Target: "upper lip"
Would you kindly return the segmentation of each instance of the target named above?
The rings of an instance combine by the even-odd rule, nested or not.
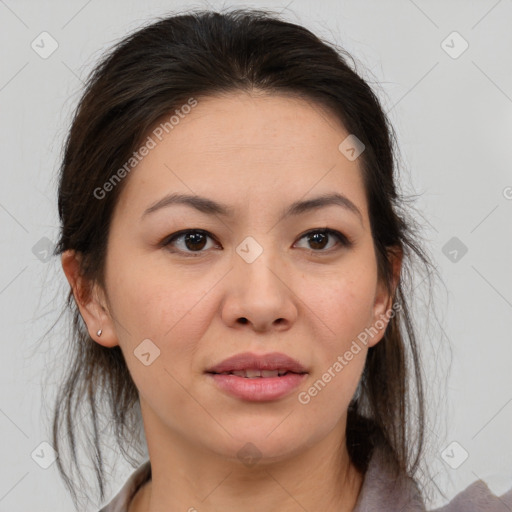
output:
[[[277,370],[281,369],[296,373],[307,373],[306,369],[296,360],[282,353],[274,352],[261,355],[245,352],[230,357],[211,367],[206,370],[207,373],[219,373],[252,369],[261,370]]]

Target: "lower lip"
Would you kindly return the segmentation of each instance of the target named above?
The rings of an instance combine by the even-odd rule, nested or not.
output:
[[[247,378],[234,375],[209,374],[213,379],[219,388],[231,395],[249,401],[256,401],[258,402],[276,400],[286,396],[299,386],[305,378],[307,374],[288,373],[288,374],[278,377]]]

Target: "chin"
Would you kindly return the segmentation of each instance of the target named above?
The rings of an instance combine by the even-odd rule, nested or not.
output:
[[[281,415],[277,418],[262,422],[254,423],[254,419],[245,421],[238,421],[236,425],[232,424],[227,430],[232,433],[232,437],[224,432],[217,444],[213,444],[214,439],[210,436],[205,440],[211,450],[223,457],[244,463],[248,460],[250,465],[256,461],[272,463],[281,461],[291,457],[301,451],[312,442],[311,438],[316,436],[310,436],[298,425],[293,429],[284,425],[283,418],[287,415]]]

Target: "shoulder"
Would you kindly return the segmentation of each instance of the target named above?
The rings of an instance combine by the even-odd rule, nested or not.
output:
[[[480,480],[474,482],[464,490],[455,496],[449,503],[438,509],[427,511],[422,494],[415,480],[407,476],[397,476],[391,469],[386,456],[377,449],[372,456],[365,475],[359,497],[353,512],[388,512],[392,511],[411,512],[512,512],[512,488],[502,496],[497,496],[492,493],[484,481]]]
[[[491,492],[486,483],[482,479],[474,482],[454,497],[449,503],[442,507],[431,512],[508,512],[512,511],[512,488],[507,492],[501,496],[497,496]]]
[[[411,512],[426,512],[421,493],[415,481],[406,475],[398,474],[393,470],[389,461],[389,457],[382,449],[376,448],[372,455],[365,474],[359,497],[353,512],[388,512],[392,511]]]
[[[128,512],[128,508],[133,497],[141,486],[149,480],[151,479],[151,468],[150,461],[146,460],[132,473],[119,491],[110,502],[103,507],[99,512]]]

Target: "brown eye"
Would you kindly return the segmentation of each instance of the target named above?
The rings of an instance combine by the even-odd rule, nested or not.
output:
[[[168,247],[172,247],[179,246],[177,250],[170,249],[174,252],[181,252],[188,256],[196,256],[196,253],[207,252],[203,250],[207,245],[208,238],[212,238],[206,231],[194,229],[182,231],[174,234],[163,242],[161,246]]]
[[[203,249],[206,244],[206,236],[201,233],[188,233],[184,235],[184,240],[185,246],[192,251],[199,250]]]
[[[313,249],[324,249],[328,241],[329,237],[329,235],[325,233],[319,232],[315,232],[317,233],[312,233],[308,235],[308,240],[311,245]]]
[[[324,229],[312,230],[302,235],[301,239],[306,238],[310,248],[315,252],[327,252],[334,247],[332,245],[326,249],[330,238],[334,238],[341,246],[351,246],[352,244],[345,235],[335,230],[329,229]]]
[[[165,239],[160,245],[167,248],[174,253],[179,253],[185,256],[199,256],[204,253],[213,246],[208,246],[208,239],[215,240],[208,232],[198,229],[190,229],[178,232]],[[340,246],[350,247],[352,243],[345,235],[335,230],[325,228],[321,229],[311,230],[300,237],[300,239],[306,239],[311,252],[320,253],[329,252],[336,249],[336,240]]]

